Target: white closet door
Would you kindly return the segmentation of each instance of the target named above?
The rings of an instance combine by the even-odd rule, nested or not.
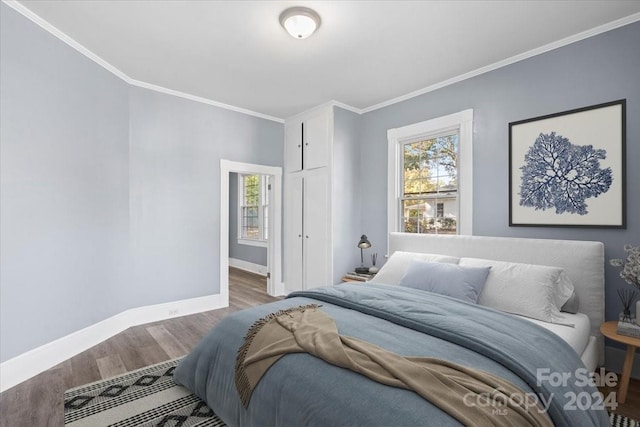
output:
[[[285,123],[285,172],[293,172],[302,170],[303,165],[302,162],[303,155],[302,153],[303,149],[302,140],[302,122],[298,120]]]
[[[326,113],[312,117],[303,122],[304,130],[303,140],[304,146],[304,169],[306,170],[328,166],[330,138],[330,131],[329,127],[330,121],[330,116]]]
[[[288,174],[286,183],[287,199],[287,205],[284,217],[285,243],[285,284],[288,290],[304,290],[303,263],[303,177]]]
[[[330,232],[329,215],[330,211],[329,178],[327,173],[315,175],[308,175],[304,180],[303,208],[304,212],[304,271],[305,289],[310,289],[321,286],[332,285],[331,281]]]

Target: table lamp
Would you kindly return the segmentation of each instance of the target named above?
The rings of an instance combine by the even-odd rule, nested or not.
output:
[[[363,249],[368,248],[372,246],[368,239],[367,240],[367,236],[363,234],[361,237],[359,242],[357,246],[361,249],[361,266],[356,268],[354,272],[361,274],[366,274],[369,272],[369,268],[364,266]]]

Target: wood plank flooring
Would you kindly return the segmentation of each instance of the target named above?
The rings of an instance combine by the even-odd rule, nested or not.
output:
[[[631,378],[629,385],[626,399],[624,404],[619,404],[614,412],[633,419],[637,421],[640,420],[640,380]],[[618,387],[602,387],[598,389],[606,397],[611,392],[618,392]],[[618,372],[618,378],[620,378],[620,374]]]
[[[64,391],[70,388],[118,375],[129,371],[186,355],[216,323],[231,312],[277,300],[266,293],[266,281],[264,277],[230,267],[229,278],[230,307],[133,327],[42,373],[0,394],[0,427],[20,427],[63,426],[64,411],[62,398]]]
[[[0,394],[0,427],[36,427],[47,426],[58,427],[63,425],[63,393],[67,389],[182,356],[188,353],[210,329],[221,319],[232,312],[277,300],[266,294],[266,278],[236,269],[230,267],[230,307],[133,327],[7,391]],[[631,379],[626,403],[617,407],[618,413],[640,421],[640,380]],[[600,389],[604,393],[616,390]]]

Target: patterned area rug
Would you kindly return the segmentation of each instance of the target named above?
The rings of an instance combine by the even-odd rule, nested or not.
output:
[[[610,416],[611,426],[614,427],[640,427],[640,423],[629,418],[617,414],[611,413]]]
[[[173,371],[181,359],[177,359],[137,370],[106,380],[67,390],[64,396],[65,426],[79,427],[83,426],[92,427],[108,426],[121,427],[145,426],[198,427],[225,427],[221,419],[201,400],[185,388],[176,384],[173,380]]]
[[[126,427],[140,426],[147,427],[155,426],[188,427],[225,427],[224,422],[201,400],[185,388],[176,384],[173,380],[173,371],[181,359],[177,359],[130,372],[117,377],[89,384],[66,391],[64,396],[65,418],[65,426],[74,427],[99,427],[103,426]],[[610,414],[611,427],[640,427],[638,422],[617,414]]]

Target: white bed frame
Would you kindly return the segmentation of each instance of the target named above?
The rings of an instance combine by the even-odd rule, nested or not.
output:
[[[576,293],[579,299],[579,311],[589,317],[591,324],[591,337],[590,342],[581,357],[587,367],[593,368],[604,364],[604,340],[598,329],[604,320],[604,245],[600,242],[518,238],[468,236],[428,235],[408,233],[389,233],[389,256],[397,250],[411,252],[440,254],[452,256],[481,258],[501,261],[525,263],[560,267],[564,269],[574,284]]]

